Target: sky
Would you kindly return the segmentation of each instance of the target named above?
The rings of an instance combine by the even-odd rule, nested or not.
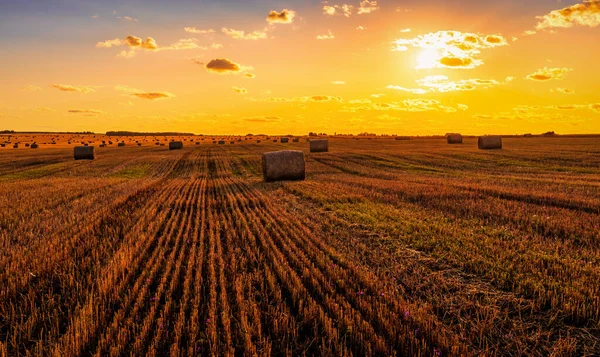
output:
[[[0,128],[21,131],[176,131],[200,134],[305,134],[309,132],[432,135],[458,132],[469,135],[541,133],[600,133],[600,69],[600,0],[575,1],[537,0],[460,0],[399,1],[383,0],[278,1],[260,0],[104,0],[3,0],[0,4],[0,79]]]

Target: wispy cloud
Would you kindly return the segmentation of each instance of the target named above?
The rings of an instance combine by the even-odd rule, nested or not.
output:
[[[335,37],[331,30],[328,30],[328,34],[318,35],[315,37],[319,40],[330,40],[335,39]]]
[[[551,68],[545,67],[540,69],[533,73],[526,76],[526,78],[531,80],[538,81],[558,80],[563,78],[565,74],[573,70],[572,68]]]
[[[184,31],[189,33],[198,34],[214,34],[215,32],[215,30],[211,29],[199,29],[195,27],[191,26],[193,27],[184,27]]]
[[[245,31],[237,30],[229,28],[222,28],[222,32],[226,35],[234,39],[239,40],[258,40],[267,38],[267,33],[263,31],[254,31],[250,33],[246,33]]]
[[[92,87],[86,86],[78,86],[59,84],[52,84],[51,87],[59,90],[65,92],[75,92],[87,94],[88,93],[95,92],[95,91]]]

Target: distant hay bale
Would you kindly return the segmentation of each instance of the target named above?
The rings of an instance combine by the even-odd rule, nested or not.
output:
[[[195,142],[195,145],[199,145],[201,143],[199,142]]]
[[[224,145],[225,143],[225,141],[223,140],[221,140],[219,141],[218,142],[219,145]]]
[[[268,182],[284,180],[305,180],[305,163],[303,151],[289,150],[280,151],[263,153],[262,158],[262,164],[264,181]]]
[[[231,141],[230,144],[235,144],[235,142],[233,141]]]
[[[27,143],[26,142],[25,147],[29,147],[30,145],[31,144]]]
[[[295,142],[299,142],[300,139],[299,138],[295,138],[291,141]]]
[[[310,152],[328,152],[328,140],[326,139],[321,139],[319,140],[311,140],[310,143]]]
[[[13,148],[15,148],[15,149],[19,147],[19,145],[15,143],[14,145],[13,143]]]
[[[478,148],[482,150],[497,149],[502,149],[502,140],[500,136],[482,136],[484,137],[479,137],[478,142]]]
[[[119,144],[118,142],[118,147],[124,147],[125,145],[125,143],[124,142],[120,142]]]
[[[261,140],[258,140],[255,142],[260,143],[261,143]]]
[[[397,136],[396,135],[395,140],[409,140],[412,139],[408,136]],[[368,139],[371,140],[371,138]]]
[[[6,145],[4,144],[0,144],[0,147],[4,148]]]
[[[142,146],[142,143],[137,143],[137,146]]]
[[[103,147],[102,148],[106,147],[106,144],[100,144],[99,147]]]
[[[275,139],[272,141],[276,143],[277,141],[277,139]]]
[[[34,143],[30,145],[31,150],[32,149],[36,149],[38,148],[38,144],[36,143]]]
[[[95,156],[94,151],[94,147],[92,146],[76,146],[78,147],[74,147],[74,159],[77,160],[94,160]]]
[[[463,143],[463,139],[461,134],[449,134],[447,137],[447,143],[450,144],[461,144]]]
[[[530,137],[534,136],[530,133],[526,133],[525,135],[524,133],[524,137]]]
[[[281,143],[288,143],[289,142],[289,138],[281,138]]]

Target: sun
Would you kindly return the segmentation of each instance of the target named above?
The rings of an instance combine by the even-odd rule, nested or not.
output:
[[[440,59],[440,55],[438,50],[429,48],[427,49],[423,49],[419,54],[416,59],[417,65],[416,69],[426,69],[435,68]]]

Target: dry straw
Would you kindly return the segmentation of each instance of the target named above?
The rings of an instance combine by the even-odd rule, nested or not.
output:
[[[328,152],[328,140],[324,139],[320,139],[322,140],[311,140],[310,143],[310,152]]]
[[[461,134],[449,134],[447,137],[447,143],[450,144],[461,144],[463,143],[463,139]]]
[[[263,153],[262,158],[262,164],[264,181],[268,182],[284,180],[305,180],[305,163],[303,151],[291,150],[285,150],[273,152]]]
[[[94,160],[95,158],[94,150],[94,146],[78,146],[74,148],[74,159],[77,160]]]
[[[497,149],[502,149],[502,140],[500,136],[482,136],[484,137],[479,137],[478,142],[478,148],[482,150]]]
[[[183,142],[179,141],[173,141],[169,143],[169,150],[178,150],[183,149]]]

